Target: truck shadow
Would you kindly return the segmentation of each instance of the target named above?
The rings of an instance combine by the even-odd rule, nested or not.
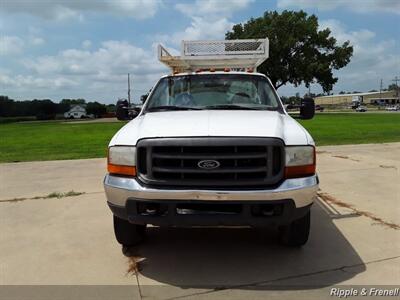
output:
[[[333,223],[331,217],[318,204],[314,204],[312,211],[312,229],[309,242],[303,248],[288,248],[278,244],[275,230],[239,228],[199,228],[183,229],[173,228],[172,229],[148,227],[148,241],[137,249],[144,260],[141,264],[141,275],[146,276],[142,280],[145,285],[155,281],[159,283],[182,288],[195,288],[218,289],[224,288],[245,289],[311,289],[338,284],[353,277],[357,274],[365,271],[365,265],[352,246]]]

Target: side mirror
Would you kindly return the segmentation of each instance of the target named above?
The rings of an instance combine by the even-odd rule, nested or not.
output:
[[[311,119],[314,117],[315,113],[315,104],[313,99],[311,98],[304,98],[303,100],[302,98],[300,109],[300,118],[303,119],[308,120],[306,119]]]
[[[145,94],[140,97],[140,101],[144,104],[147,99],[148,95],[149,94]]]

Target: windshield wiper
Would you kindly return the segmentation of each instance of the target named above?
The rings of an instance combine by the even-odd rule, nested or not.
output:
[[[204,109],[212,109],[219,110],[217,109],[226,110],[275,110],[274,108],[270,107],[253,107],[243,106],[231,104],[224,104],[220,105],[215,105],[205,106]]]
[[[165,105],[163,106],[159,106],[151,107],[147,109],[148,112],[161,111],[171,111],[188,110],[201,110],[201,108],[191,107],[177,106],[173,106]]]

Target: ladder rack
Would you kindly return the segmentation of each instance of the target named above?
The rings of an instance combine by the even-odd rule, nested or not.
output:
[[[195,71],[199,69],[215,69],[215,70],[227,68],[234,69],[243,69],[250,68],[255,71],[257,67],[268,58],[269,43],[267,38],[263,39],[224,40],[204,41],[182,41],[181,46],[181,56],[173,56],[161,45],[158,46],[158,60],[169,67],[173,73],[180,72],[188,72]]]

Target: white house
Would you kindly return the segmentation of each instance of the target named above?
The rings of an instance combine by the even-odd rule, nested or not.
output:
[[[77,119],[87,117],[86,108],[80,105],[75,105],[71,107],[69,111],[65,112],[64,115],[65,118],[69,118],[73,119],[73,118]]]

